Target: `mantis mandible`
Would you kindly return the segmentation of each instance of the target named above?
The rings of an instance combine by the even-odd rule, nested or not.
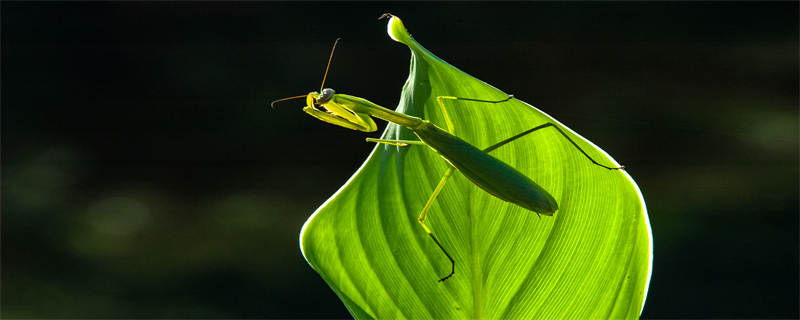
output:
[[[479,149],[453,134],[454,127],[444,105],[444,100],[456,100],[495,104],[502,103],[515,98],[510,94],[506,100],[494,101],[446,96],[437,96],[437,101],[446,123],[447,130],[442,129],[429,121],[385,108],[365,99],[349,95],[335,93],[333,89],[324,87],[332,56],[339,39],[337,39],[333,47],[320,91],[298,96],[276,100],[271,104],[281,101],[305,97],[307,106],[302,110],[320,120],[346,128],[366,132],[373,132],[377,130],[373,117],[403,126],[411,130],[420,140],[390,140],[369,138],[365,141],[405,147],[412,145],[428,146],[451,165],[445,173],[420,213],[418,221],[425,231],[451,262],[451,272],[439,280],[439,283],[455,275],[455,261],[436,238],[425,222],[429,209],[453,173],[458,170],[473,183],[490,194],[504,201],[513,203],[536,213],[551,216],[558,210],[558,205],[553,196],[525,175],[509,165],[489,154],[493,150],[531,133],[546,128],[552,128],[556,130],[595,165],[611,170],[619,170],[625,167],[609,167],[597,162],[583,150],[561,129],[553,123],[549,122],[537,126],[483,149]]]

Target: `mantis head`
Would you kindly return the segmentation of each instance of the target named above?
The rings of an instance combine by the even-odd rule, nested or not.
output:
[[[332,50],[321,86],[320,92],[312,92],[306,95],[298,96],[276,100],[272,104],[274,109],[274,103],[281,101],[305,97],[307,106],[302,110],[320,120],[346,128],[366,132],[373,132],[377,130],[377,126],[367,113],[354,111],[354,108],[358,108],[371,103],[363,99],[351,96],[343,95],[337,95],[333,89],[328,88],[324,88],[324,85],[336,45],[340,39],[337,39]]]

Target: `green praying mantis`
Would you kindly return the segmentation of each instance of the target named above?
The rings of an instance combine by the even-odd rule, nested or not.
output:
[[[365,141],[404,147],[414,145],[427,146],[439,155],[451,165],[444,174],[420,213],[418,221],[425,231],[451,262],[451,270],[449,274],[437,281],[445,281],[455,274],[455,261],[425,223],[429,210],[448,180],[456,170],[460,172],[473,183],[488,193],[504,201],[509,202],[536,213],[551,216],[558,210],[558,203],[550,193],[518,170],[489,154],[492,151],[522,137],[542,129],[551,128],[556,130],[595,165],[611,170],[621,170],[625,167],[611,167],[598,163],[574,142],[561,128],[550,122],[539,125],[483,149],[478,148],[454,135],[454,127],[445,107],[444,101],[468,101],[491,104],[499,104],[515,98],[512,94],[503,100],[495,101],[447,96],[438,96],[437,101],[445,121],[446,131],[429,121],[385,108],[363,98],[337,93],[324,85],[338,38],[332,50],[320,91],[298,96],[281,99],[272,102],[273,107],[276,102],[305,97],[307,106],[302,110],[320,120],[346,128],[366,132],[373,132],[377,130],[377,126],[372,117],[394,123],[410,129],[420,140],[392,140],[369,138]]]

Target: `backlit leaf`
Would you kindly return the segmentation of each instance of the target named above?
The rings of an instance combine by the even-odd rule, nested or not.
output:
[[[301,235],[301,247],[308,262],[327,282],[356,318],[436,318],[571,319],[638,318],[643,306],[652,266],[652,238],[644,201],[633,179],[624,171],[611,171],[593,164],[552,127],[530,134],[490,153],[548,189],[560,206],[552,217],[542,216],[489,195],[456,171],[433,205],[425,222],[456,261],[456,275],[442,283],[436,281],[449,273],[450,263],[417,222],[418,216],[449,164],[426,146],[400,147],[379,144],[352,178],[308,219]],[[489,100],[504,100],[508,95],[438,59],[412,39],[397,17],[389,21],[389,36],[412,49],[411,69],[397,111],[432,121],[445,129],[445,123],[436,101],[436,96],[453,96]],[[462,101],[445,101],[459,137],[482,149],[545,122],[556,123],[592,157],[607,166],[619,165],[601,149],[532,106],[515,99],[497,104]],[[386,139],[418,140],[410,130],[390,123],[382,137]]]

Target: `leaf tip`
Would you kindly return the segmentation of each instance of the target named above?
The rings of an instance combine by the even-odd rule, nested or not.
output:
[[[393,40],[401,43],[408,44],[409,35],[401,20],[396,16],[389,13],[384,13],[378,20],[388,17],[389,19],[387,26],[387,33]]]

